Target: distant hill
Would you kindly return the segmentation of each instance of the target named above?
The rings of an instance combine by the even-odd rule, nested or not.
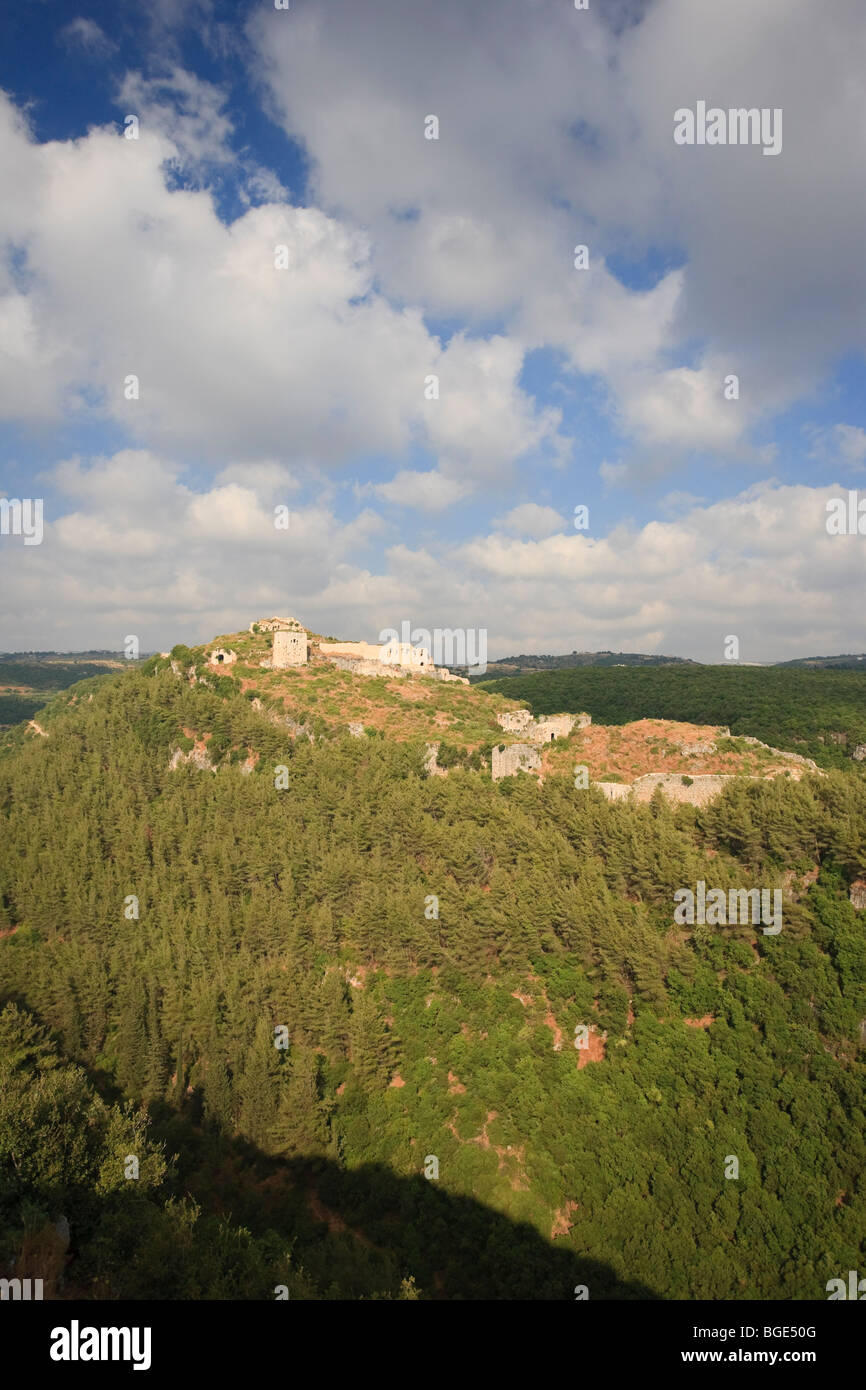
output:
[[[866,654],[844,654],[835,656],[824,656],[799,658],[784,662],[774,663],[781,667],[807,669],[823,669],[856,670],[866,672]]]
[[[638,653],[626,653],[603,650],[594,652],[573,652],[561,655],[543,655],[523,654],[504,658],[488,663],[487,672],[484,676],[470,676],[472,680],[487,679],[492,677],[526,674],[542,670],[556,670],[589,666],[650,667],[674,665],[695,665],[690,659],[666,655],[650,655]]]
[[[0,728],[9,727],[32,718],[55,694],[80,681],[96,676],[105,676],[134,664],[125,660],[122,652],[94,651],[74,653],[40,652],[0,653]]]

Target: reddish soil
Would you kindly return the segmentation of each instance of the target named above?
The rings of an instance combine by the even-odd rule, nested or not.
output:
[[[685,1025],[694,1028],[708,1028],[711,1024],[715,1022],[715,1016],[711,1015],[706,1015],[700,1018],[684,1018]]]
[[[573,1212],[578,1210],[579,1204],[568,1198],[563,1208],[555,1212],[550,1238],[552,1241],[558,1236],[567,1235],[574,1223],[569,1219]]]
[[[466,1086],[459,1082],[459,1079],[455,1073],[449,1071],[448,1075],[449,1087],[449,1094],[461,1094],[466,1093]]]
[[[599,1035],[591,1025],[589,1030],[588,1047],[578,1049],[578,1069],[582,1069],[591,1062],[597,1062],[605,1059],[606,1047],[606,1033]]]
[[[563,1036],[562,1031],[558,1025],[549,1007],[544,1020],[546,1026],[552,1030],[554,1034],[553,1047],[554,1051],[560,1051],[562,1047],[562,1040]]]
[[[395,1073],[389,1085],[389,1088],[400,1088],[404,1087],[406,1083],[399,1073]]]

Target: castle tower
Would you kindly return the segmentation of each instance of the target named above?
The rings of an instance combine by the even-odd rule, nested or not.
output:
[[[272,667],[276,669],[302,665],[307,663],[307,631],[294,619],[288,619],[286,627],[275,630],[273,636]]]

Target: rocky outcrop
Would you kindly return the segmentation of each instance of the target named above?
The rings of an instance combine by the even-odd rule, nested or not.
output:
[[[437,758],[440,744],[437,742],[426,745],[425,759],[423,765],[425,773],[430,776],[447,776],[446,769],[441,768],[438,764]]]
[[[173,750],[168,766],[169,770],[175,770],[182,764],[190,764],[201,770],[216,770],[208,755],[204,744],[197,743],[189,752],[185,753],[179,748]]]
[[[711,741],[700,741],[693,743],[680,743],[676,745],[683,756],[690,757],[696,757],[714,754],[717,750],[717,746],[715,742]]]
[[[353,737],[362,737],[365,732],[365,725],[361,722],[350,722],[348,725],[348,732]]]
[[[863,910],[866,906],[866,880],[860,879],[851,882],[849,893],[849,899],[853,907],[858,910]]]
[[[863,761],[866,757],[866,744],[861,743],[855,746],[851,754],[852,758],[856,761]]]
[[[775,748],[754,737],[744,736],[742,741],[748,745],[761,748],[769,752],[774,756],[793,763],[817,774],[820,770],[815,762],[811,759],[802,755]]]
[[[521,771],[533,772],[541,769],[541,757],[535,748],[527,744],[516,743],[502,748],[494,746],[492,753],[492,777],[494,781]]]

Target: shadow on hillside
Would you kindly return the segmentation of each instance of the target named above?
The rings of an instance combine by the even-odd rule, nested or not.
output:
[[[455,1194],[421,1175],[400,1176],[381,1164],[365,1164],[348,1171],[329,1159],[272,1159],[245,1140],[218,1138],[176,1113],[154,1126],[153,1137],[164,1137],[168,1154],[180,1153],[176,1190],[191,1192],[206,1211],[221,1212],[259,1236],[269,1230],[295,1240],[293,1260],[324,1289],[334,1285],[346,1297],[369,1296],[372,1291],[396,1288],[410,1276],[424,1299],[575,1300],[577,1286],[585,1285],[590,1299],[652,1299],[660,1296],[638,1281],[622,1281],[606,1263],[577,1254],[561,1239],[549,1242],[531,1225],[514,1221],[469,1196]]]
[[[5,1204],[5,1244],[29,1206],[42,1212],[43,1229],[25,1239],[0,1274],[46,1279],[46,1298],[142,1298],[164,1300],[205,1297],[272,1299],[289,1249],[292,1267],[319,1299],[399,1297],[402,1281],[412,1278],[418,1296],[426,1300],[642,1300],[660,1297],[638,1281],[622,1281],[608,1265],[570,1250],[564,1238],[552,1243],[527,1223],[516,1222],[469,1196],[456,1194],[422,1175],[400,1176],[378,1162],[347,1170],[329,1158],[274,1158],[243,1139],[228,1138],[202,1124],[196,1104],[181,1111],[160,1102],[151,1108],[150,1142],[163,1143],[170,1168],[152,1198],[129,1191],[100,1195],[90,1188],[43,1186],[26,1191],[11,1185]],[[197,1205],[201,1219],[194,1222],[197,1235],[161,1215],[168,1199]],[[225,1229],[246,1231],[264,1254],[248,1278],[237,1239]],[[67,1234],[60,1242],[55,1223],[62,1223]]]

